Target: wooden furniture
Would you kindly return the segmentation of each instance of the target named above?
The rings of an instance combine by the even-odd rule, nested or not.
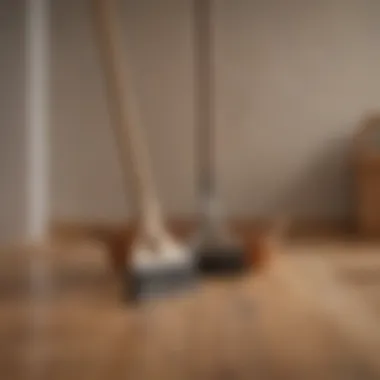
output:
[[[353,151],[355,180],[356,193],[355,194],[357,224],[358,232],[366,236],[380,236],[380,114],[368,117],[363,123],[354,140],[354,147]]]

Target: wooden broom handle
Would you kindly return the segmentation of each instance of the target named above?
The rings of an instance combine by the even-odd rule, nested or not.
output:
[[[160,233],[163,228],[163,222],[161,209],[156,192],[153,176],[150,165],[148,148],[143,133],[139,111],[129,74],[128,62],[123,53],[122,33],[121,26],[118,22],[115,0],[92,0],[93,6],[94,23],[99,51],[104,74],[112,128],[114,132],[127,189],[129,189],[128,173],[131,166],[135,179],[136,200],[139,208],[143,232],[150,234]]]

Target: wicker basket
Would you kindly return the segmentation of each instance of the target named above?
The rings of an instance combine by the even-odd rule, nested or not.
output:
[[[354,164],[356,188],[357,224],[359,232],[367,236],[380,236],[380,115],[376,115],[369,118],[365,121],[355,137],[354,142]]]

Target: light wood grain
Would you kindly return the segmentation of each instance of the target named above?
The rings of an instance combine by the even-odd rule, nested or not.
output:
[[[120,287],[104,262],[97,246],[72,246],[63,259],[59,248],[44,253],[49,259],[50,292],[30,291],[29,267],[33,255],[21,251],[10,256],[0,255],[0,284],[1,288],[0,311],[0,379],[142,379],[269,379],[378,379],[380,355],[380,274],[377,278],[372,272],[380,266],[377,246],[327,242],[325,244],[289,246],[261,273],[234,278],[203,280],[197,291],[187,293],[183,296],[151,301],[138,305],[127,305],[121,298]],[[362,279],[368,271],[368,281],[357,281],[354,273],[359,273]]]

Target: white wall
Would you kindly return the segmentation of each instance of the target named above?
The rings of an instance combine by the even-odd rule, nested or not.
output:
[[[26,233],[27,202],[26,187],[26,146],[25,113],[25,8],[23,0],[1,0],[0,5],[0,243],[7,243],[20,238],[24,238]]]
[[[216,14],[217,94],[217,176],[224,202],[232,214],[244,216],[266,215],[283,210],[291,210],[295,216],[342,217],[350,212],[350,179],[347,154],[353,130],[366,112],[380,108],[380,2],[369,0],[326,0],[312,1],[290,0],[217,0]],[[54,219],[80,219],[99,218],[113,220],[126,216],[128,206],[123,194],[122,179],[109,127],[106,105],[89,16],[88,2],[83,0],[55,0],[53,6],[53,168],[52,177]],[[126,34],[126,46],[132,61],[161,194],[169,214],[184,215],[193,213],[197,204],[195,186],[191,0],[127,0],[122,13]]]
[[[323,217],[344,216],[350,209],[348,152],[351,135],[362,115],[369,110],[380,108],[380,53],[378,46],[380,35],[380,2],[366,0],[298,1],[222,1],[218,2],[218,61],[219,105],[218,109],[219,131],[218,146],[221,165],[219,172],[225,197],[237,213],[271,213],[283,208],[304,216]]]

